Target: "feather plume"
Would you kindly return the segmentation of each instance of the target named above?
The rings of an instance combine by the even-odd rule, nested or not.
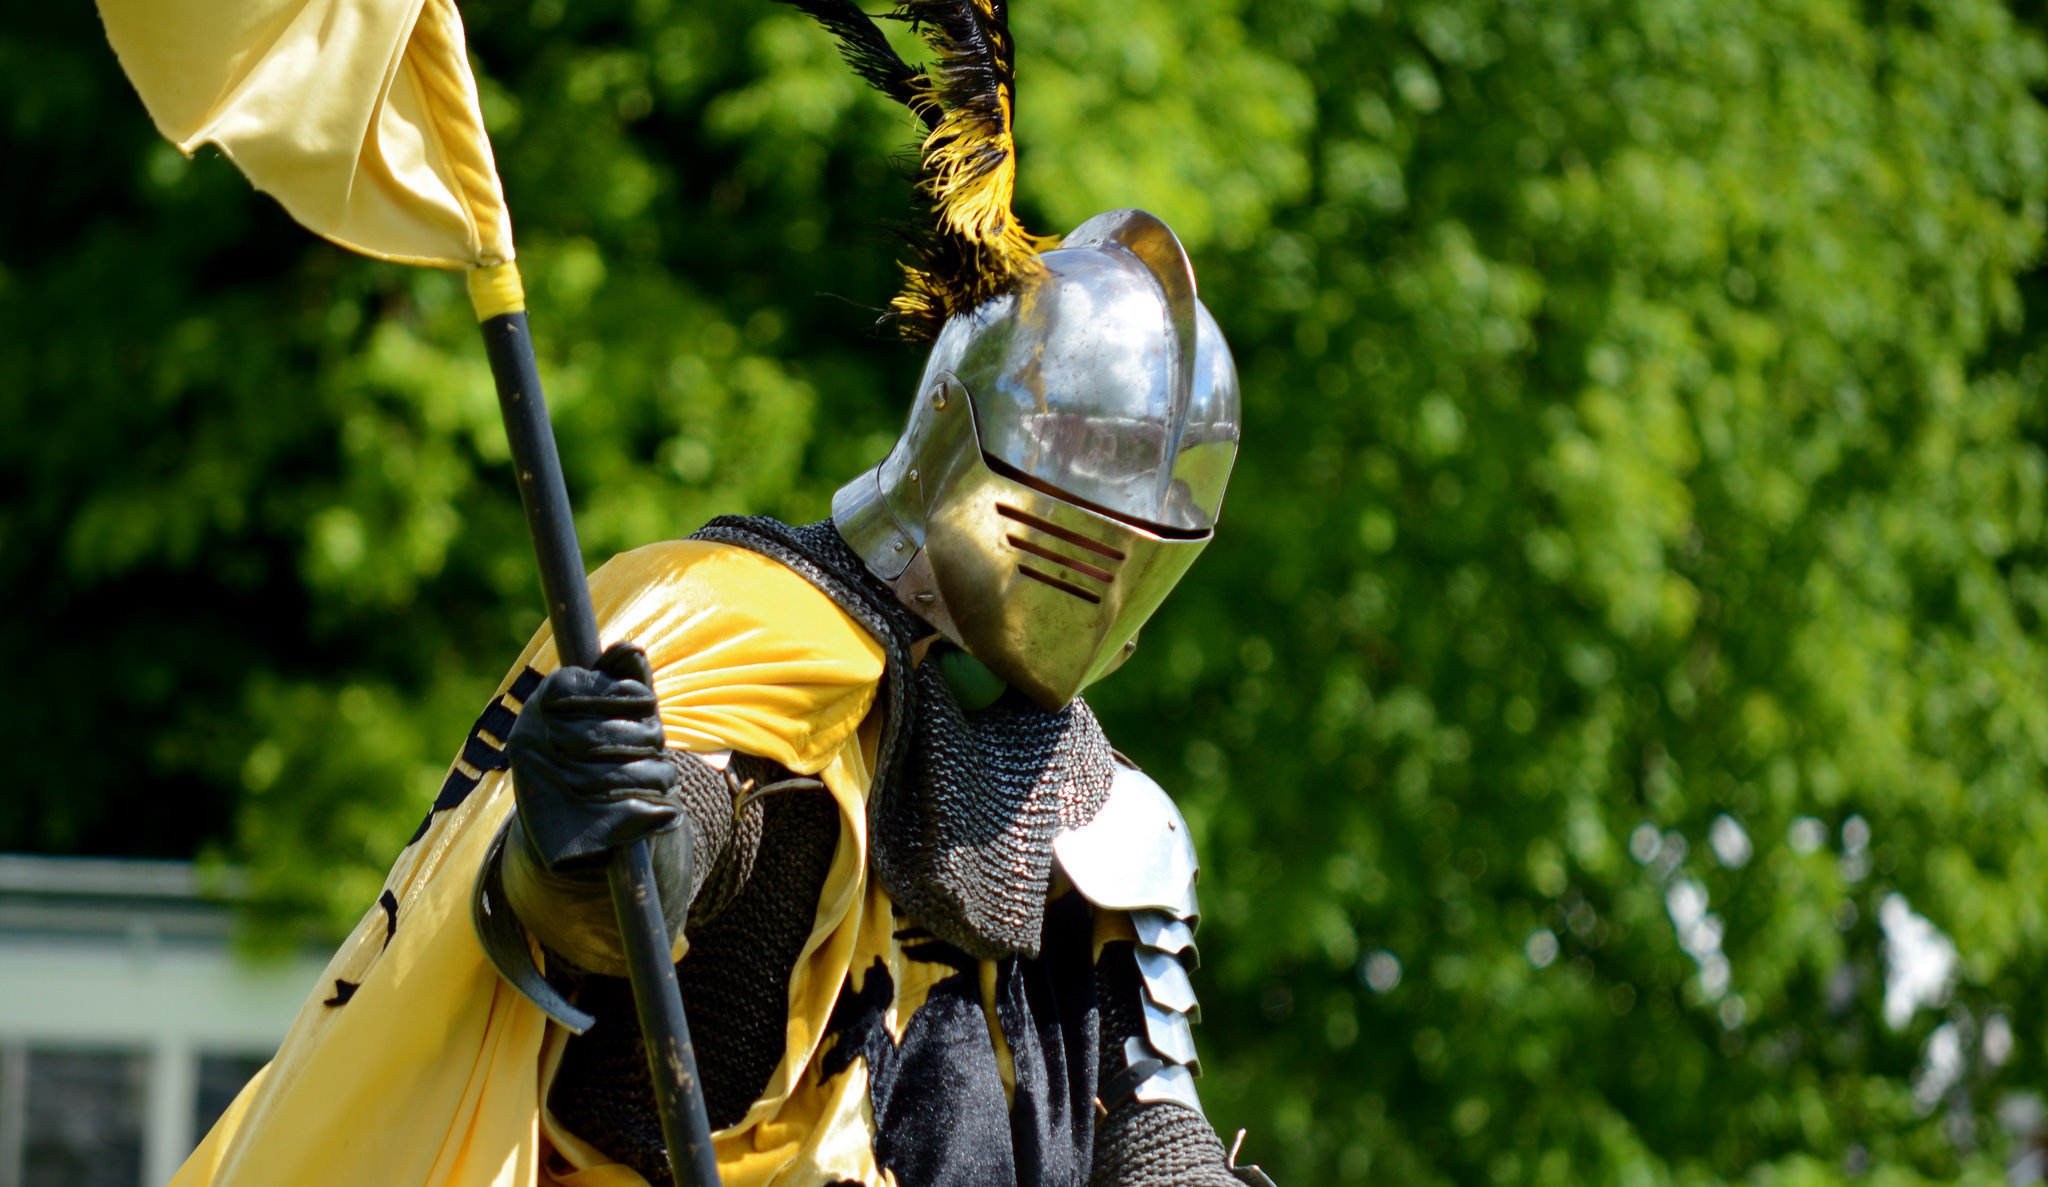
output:
[[[935,225],[931,236],[913,244],[918,261],[905,267],[906,287],[890,305],[906,337],[930,341],[950,316],[974,307],[1043,270],[1037,252],[1051,242],[1028,233],[1011,210],[1017,162],[1013,129],[1015,88],[1014,45],[1007,23],[1007,0],[900,0],[894,16],[911,22],[933,50],[932,99],[942,114],[923,142],[919,189],[930,201]]]
[[[857,74],[876,89],[920,115],[929,128],[938,126],[938,111],[929,103],[930,79],[922,69],[909,65],[894,49],[874,21],[852,0],[779,0],[806,13],[837,38],[842,57]]]
[[[914,259],[904,265],[905,287],[891,302],[889,316],[907,339],[931,341],[949,317],[977,306],[1044,270],[1037,254],[1055,241],[1030,234],[1012,212],[1016,165],[1014,133],[1014,45],[1007,23],[1007,0],[899,0],[887,18],[910,23],[933,52],[928,67],[911,67],[895,54],[872,19],[851,0],[782,0],[810,14],[839,39],[843,56],[863,78],[916,113],[929,129],[922,143],[918,190],[928,201],[933,224],[910,235]]]

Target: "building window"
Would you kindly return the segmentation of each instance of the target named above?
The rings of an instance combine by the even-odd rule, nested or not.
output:
[[[185,863],[0,854],[0,1187],[163,1187],[286,1033],[326,965],[327,953],[304,948],[288,959],[250,963],[232,957],[230,910],[202,893],[197,874]]]
[[[197,1138],[203,1138],[210,1131],[240,1091],[266,1062],[264,1057],[234,1055],[205,1055],[198,1062],[198,1082],[195,1103],[195,1125],[192,1131]]]
[[[181,1120],[175,1107],[165,1116],[163,1102],[150,1100],[152,1091],[163,1092],[161,1077],[152,1084],[152,1060],[166,1058],[162,1052],[0,1044],[0,1187],[158,1187],[147,1173],[151,1144],[166,1145],[172,1167],[206,1134],[265,1061],[261,1056],[215,1053],[177,1061],[197,1082],[171,1093],[170,1101],[190,1101],[191,1114]]]
[[[115,1053],[34,1049],[27,1052],[22,1151],[21,1187],[132,1187],[142,1176],[144,1103],[148,1066],[147,1057],[140,1053]]]

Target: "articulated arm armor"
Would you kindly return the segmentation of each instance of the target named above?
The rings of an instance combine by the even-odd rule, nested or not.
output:
[[[1257,1167],[1234,1168],[1202,1112],[1194,1081],[1201,1071],[1191,1031],[1201,1012],[1188,974],[1200,961],[1193,937],[1199,914],[1195,888],[1198,868],[1185,820],[1157,782],[1121,758],[1109,798],[1089,824],[1062,834],[1053,843],[1062,873],[1098,910],[1120,913],[1130,922],[1132,938],[1104,943],[1097,962],[1097,990],[1101,1016],[1099,1105],[1092,1187],[1236,1187],[1240,1183],[1271,1184]]]

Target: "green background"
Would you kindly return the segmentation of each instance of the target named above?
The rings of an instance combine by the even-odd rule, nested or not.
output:
[[[1018,0],[1022,214],[1047,233],[1111,206],[1147,206],[1182,233],[1245,382],[1245,445],[1218,539],[1095,702],[1114,738],[1180,798],[1204,858],[1204,1094],[1211,1118],[1288,1184],[1996,1183],[2014,1149],[1997,1107],[2048,1073],[2048,282],[2048,59],[2039,0],[1126,0]],[[489,690],[538,621],[538,602],[486,369],[458,280],[359,260],[309,237],[210,150],[189,164],[156,138],[83,4],[11,5],[0,24],[0,664],[7,673],[0,849],[185,856],[249,868],[252,949],[360,914]],[[891,290],[913,123],[853,80],[821,33],[765,0],[475,0],[465,6],[585,545],[593,560],[736,510],[808,520],[894,436],[920,359],[870,328]],[[1885,1017],[1885,918],[1908,904],[1954,940],[1952,992],[1896,1025]]]

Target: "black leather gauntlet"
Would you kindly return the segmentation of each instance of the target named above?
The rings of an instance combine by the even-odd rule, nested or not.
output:
[[[606,650],[593,668],[566,667],[549,674],[525,703],[506,741],[521,825],[533,857],[548,871],[562,872],[600,866],[611,849],[676,826],[682,817],[675,765],[668,760],[648,659],[637,645],[619,642]]]
[[[667,752],[646,653],[631,643],[610,646],[592,668],[565,667],[547,676],[525,703],[506,741],[518,810],[504,852],[502,875],[508,905],[545,947],[585,971],[623,976],[625,964],[609,898],[604,864],[612,848],[647,839],[672,941],[679,937],[704,864],[696,861],[699,837],[681,792],[687,762],[703,791],[722,801],[725,820],[732,814],[721,776],[691,757]]]

